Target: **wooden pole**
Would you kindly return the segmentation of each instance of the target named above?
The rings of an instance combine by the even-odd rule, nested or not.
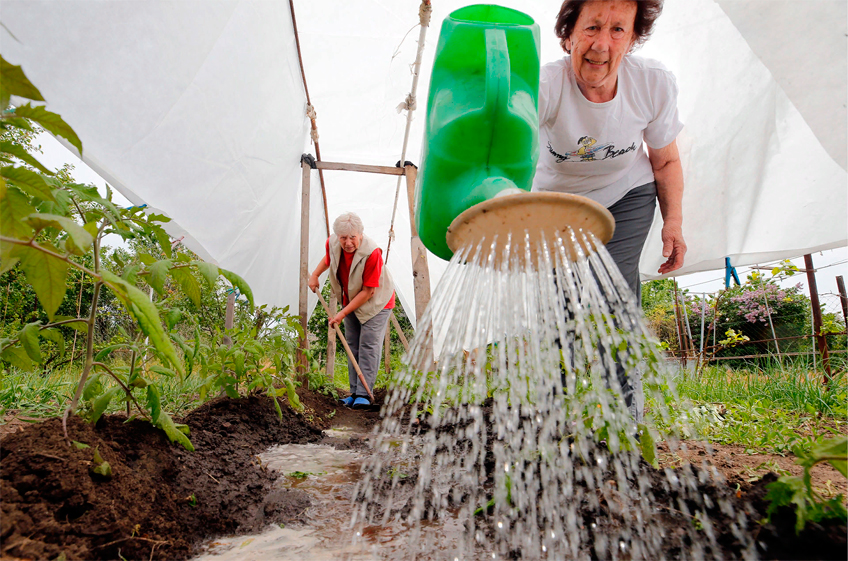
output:
[[[384,364],[384,370],[387,374],[391,374],[391,322],[389,322],[386,327],[383,349],[384,357],[383,356]]]
[[[301,213],[300,262],[299,311],[300,322],[302,329],[297,351],[297,371],[300,376],[305,376],[307,368],[307,361],[305,352],[308,348],[307,330],[308,316],[308,279],[309,275],[308,264],[309,230],[310,190],[310,183],[312,167],[308,158],[304,157],[302,161],[302,188]]]
[[[685,369],[686,363],[686,356],[687,352],[685,349],[684,332],[682,328],[679,306],[678,287],[676,280],[674,280],[675,315],[675,319],[677,330],[681,364]]]
[[[843,320],[846,324],[846,328],[848,331],[848,295],[846,295],[846,289],[843,277],[840,275],[836,277],[837,286],[840,296],[841,303],[843,315]]]
[[[822,362],[825,372],[823,379],[823,384],[827,385],[832,377],[826,338],[822,333],[822,320],[820,304],[812,258],[811,254],[806,254],[804,257],[813,315],[814,328],[820,354],[822,358]]]
[[[393,312],[390,317],[391,322],[395,329],[398,334],[404,348],[408,353],[409,349],[409,344],[397,319]]]
[[[411,232],[411,249],[416,319],[421,320],[431,297],[431,289],[426,250],[418,235],[415,220],[414,206],[415,194],[415,185],[417,177],[417,169],[412,163],[404,166],[406,179]]]
[[[360,381],[365,388],[372,403],[373,404],[375,400],[368,384],[344,336],[338,326],[339,325],[333,325],[335,330],[346,351],[349,360],[354,367]],[[315,293],[317,293],[320,302],[324,308],[328,315],[328,318],[331,318],[329,308],[320,291]]]
[[[234,324],[234,312],[235,292],[235,288],[233,287],[228,294],[225,315],[225,323],[224,325],[225,333],[233,328]],[[225,346],[232,346],[232,338],[227,334],[225,334],[222,341]]]
[[[336,335],[335,330],[328,330],[326,375],[330,381],[334,380],[335,376]],[[330,301],[329,305],[328,318],[329,319],[336,313],[337,307],[337,298],[334,292],[331,289]]]

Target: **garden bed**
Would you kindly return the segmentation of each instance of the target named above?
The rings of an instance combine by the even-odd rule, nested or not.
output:
[[[300,389],[301,399],[307,409],[300,415],[283,406],[284,420],[280,422],[268,397],[252,396],[237,400],[226,398],[211,401],[185,416],[196,451],[191,453],[170,442],[148,423],[107,415],[94,427],[74,417],[69,424],[70,437],[91,447],[83,449],[66,445],[58,418],[24,427],[0,440],[2,448],[2,554],[6,557],[35,559],[113,559],[186,559],[206,540],[217,535],[255,533],[272,524],[304,524],[330,506],[317,503],[306,491],[274,488],[279,474],[265,468],[256,455],[273,444],[321,442],[343,446],[338,437],[324,439],[320,428],[346,427],[353,443],[361,442],[379,419],[378,411],[354,411],[338,407],[326,396]],[[764,559],[845,559],[846,533],[845,525],[812,525],[799,536],[794,535],[794,513],[784,509],[771,524],[756,527],[756,542]],[[666,466],[688,461],[697,466],[706,459],[727,477],[727,484],[707,485],[702,490],[715,498],[728,497],[755,522],[765,517],[765,486],[776,476],[748,477],[752,456],[715,446],[711,450],[693,443],[688,448],[692,457],[664,457]],[[94,448],[113,468],[110,480],[91,473]],[[719,542],[728,544],[727,553],[733,556],[733,539],[728,528],[718,523]],[[671,533],[682,523],[673,516],[663,516]],[[667,551],[670,558],[680,556],[680,551]]]

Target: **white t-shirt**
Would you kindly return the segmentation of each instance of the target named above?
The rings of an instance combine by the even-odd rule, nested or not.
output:
[[[679,119],[677,107],[678,88],[674,76],[659,61],[628,55],[623,58],[618,70],[618,85],[616,95],[610,102],[594,103],[587,100],[578,88],[569,56],[541,68],[539,101],[540,155],[531,191],[556,191],[583,195],[607,207],[611,206],[633,188],[654,181],[652,169],[642,141],[652,148],[663,148],[675,140],[683,126]]]

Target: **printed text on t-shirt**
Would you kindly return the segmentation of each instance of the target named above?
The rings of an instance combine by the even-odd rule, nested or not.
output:
[[[568,161],[590,162],[615,158],[636,150],[636,145],[634,141],[629,147],[622,149],[616,149],[615,145],[611,143],[598,145],[596,139],[588,136],[584,136],[577,140],[578,149],[562,154],[555,151],[549,141],[547,146],[548,150],[555,158],[557,163]]]

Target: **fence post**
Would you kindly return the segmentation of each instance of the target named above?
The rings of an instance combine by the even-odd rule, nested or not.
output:
[[[309,275],[308,264],[309,232],[310,197],[310,186],[311,172],[315,163],[311,155],[304,154],[302,158],[302,186],[300,243],[299,316],[303,334],[299,342],[297,350],[297,370],[300,377],[305,377],[307,367],[306,350],[308,350],[308,339],[307,335],[308,323],[308,279]]]
[[[679,307],[678,290],[676,279],[674,279],[675,316],[678,339],[678,343],[680,354],[680,362],[682,367],[686,368],[686,355],[684,339],[685,335],[681,325],[681,320]]]
[[[822,364],[825,371],[825,375],[822,381],[825,386],[829,383],[832,377],[829,360],[829,355],[826,338],[822,333],[822,319],[814,267],[811,254],[804,255],[805,263],[805,267],[809,286],[815,333],[818,344],[819,351],[822,357]]]
[[[328,329],[327,355],[326,374],[330,383],[332,383],[335,377],[335,366],[336,344],[336,334],[335,329]],[[330,294],[329,306],[331,313],[336,313],[337,309],[337,298],[334,291],[331,289]]]
[[[848,295],[846,295],[846,289],[843,277],[840,275],[836,277],[837,286],[840,296],[841,303],[843,315],[843,320],[846,325],[846,330],[848,330]]]

